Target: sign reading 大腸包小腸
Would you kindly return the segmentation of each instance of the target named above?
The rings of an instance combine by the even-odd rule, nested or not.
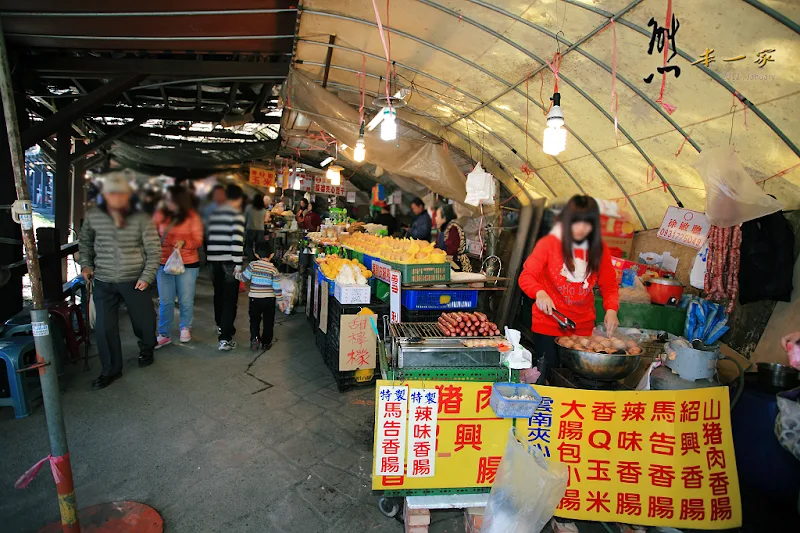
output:
[[[705,214],[698,212],[671,206],[668,208],[658,232],[659,238],[697,249],[701,248],[705,242],[710,228],[710,224]]]
[[[555,514],[562,518],[696,529],[726,529],[741,526],[741,505],[731,430],[729,396],[725,387],[674,391],[597,391],[535,386],[543,401],[532,418],[515,420],[522,442],[539,448],[547,460],[563,462],[570,470],[567,490]],[[494,482],[504,452],[512,420],[497,418],[490,406],[492,383],[411,381],[403,384],[412,388],[436,389],[439,393],[435,436],[436,464],[432,477],[413,477],[413,455],[404,463],[374,464],[372,489],[377,490],[398,490],[490,487]],[[376,410],[375,451],[376,462],[382,456],[383,430],[388,419],[380,407]],[[407,411],[409,431],[414,423],[416,403],[407,401],[405,406],[396,407]],[[387,387],[392,382],[378,381],[377,392]]]

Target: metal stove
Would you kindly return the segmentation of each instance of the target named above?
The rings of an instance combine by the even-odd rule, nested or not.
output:
[[[568,388],[592,390],[634,390],[619,381],[605,381],[586,378],[575,374],[566,368],[553,368],[552,385],[559,387]]]
[[[389,364],[397,368],[422,367],[501,367],[501,355],[496,346],[469,346],[464,343],[486,341],[490,343],[501,340],[503,337],[444,337],[436,323],[394,323],[388,325],[389,339]]]

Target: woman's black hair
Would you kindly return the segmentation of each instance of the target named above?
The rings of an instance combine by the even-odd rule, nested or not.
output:
[[[299,203],[302,207],[302,203],[305,202],[307,208],[310,204],[310,202],[304,197],[299,200]]]
[[[562,252],[567,269],[574,274],[574,264],[572,247],[574,243],[571,227],[573,223],[584,222],[592,224],[592,230],[587,238],[588,244],[587,273],[598,272],[603,251],[601,236],[599,207],[595,199],[590,196],[575,195],[568,202],[560,214],[558,219],[562,226]]]
[[[457,218],[455,211],[452,205],[448,203],[441,203],[437,208],[442,210],[442,215],[445,220],[443,227],[449,223]]]
[[[172,201],[178,209],[174,212],[168,211],[165,204],[162,210],[163,214],[167,217],[172,219],[176,225],[184,222],[189,214],[194,208],[194,201],[192,195],[184,186],[176,185],[169,188],[168,192]]]
[[[263,194],[257,193],[256,193],[253,198],[252,203],[252,208],[257,210],[261,210],[265,208],[264,199],[264,198]]]

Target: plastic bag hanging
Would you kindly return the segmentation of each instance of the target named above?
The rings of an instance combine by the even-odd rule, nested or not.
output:
[[[782,204],[762,191],[743,167],[732,147],[708,148],[702,152],[693,166],[703,180],[706,191],[706,215],[712,225],[722,228],[728,228],[782,210]]]
[[[180,275],[185,272],[185,268],[179,249],[174,249],[164,266],[164,272],[171,275]]]
[[[478,206],[482,204],[490,204],[494,202],[495,188],[494,178],[491,174],[485,171],[479,162],[472,171],[467,175],[466,186],[467,193],[464,202],[469,205]]]

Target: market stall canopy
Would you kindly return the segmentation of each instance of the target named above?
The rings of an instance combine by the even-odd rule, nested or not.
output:
[[[327,80],[327,87],[357,93],[362,69],[369,93],[384,94],[388,49],[397,80],[392,89],[408,89],[407,105],[397,110],[400,119],[469,153],[477,148],[488,154],[484,166],[502,180],[514,179],[540,197],[564,199],[581,192],[622,202],[639,228],[659,225],[669,204],[704,211],[705,192],[701,178],[690,166],[704,149],[732,144],[750,175],[787,208],[800,208],[800,127],[795,111],[800,105],[800,74],[799,3],[786,1],[714,0],[683,2],[664,0],[544,0],[533,2],[462,0],[419,0],[388,3],[359,0],[307,0],[302,4],[294,57],[296,69],[313,81]],[[542,152],[542,133],[557,70],[568,137],[566,150],[554,158]],[[355,140],[358,112],[340,116],[338,130]],[[388,32],[384,49],[375,12]],[[552,61],[559,49],[563,60]],[[443,184],[457,186],[449,177]]]
[[[56,143],[53,137],[65,131],[78,140],[70,162],[90,169],[113,164],[177,176],[204,176],[217,171],[233,169],[248,161],[272,157],[276,151],[281,110],[278,106],[278,89],[288,73],[297,16],[296,2],[285,0],[198,0],[189,4],[175,0],[129,2],[86,0],[63,2],[52,0],[0,1],[2,28],[9,47],[15,90],[23,95],[30,127],[22,126],[22,141],[26,148],[39,144],[44,158],[55,161]]]

